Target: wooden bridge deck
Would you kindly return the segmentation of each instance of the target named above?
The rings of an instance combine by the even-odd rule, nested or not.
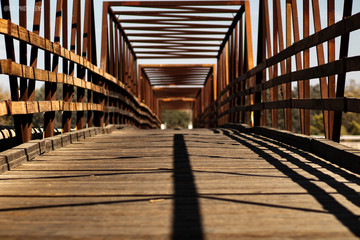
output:
[[[256,135],[237,134],[229,130],[141,130],[127,129],[91,138],[38,157],[34,160],[0,176],[0,239],[186,239],[256,239],[260,238],[273,239],[355,239],[360,236],[360,197],[360,176],[339,168],[313,155]]]

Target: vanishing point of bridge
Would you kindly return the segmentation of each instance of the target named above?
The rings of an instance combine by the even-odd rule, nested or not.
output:
[[[250,9],[250,1],[105,1],[101,3],[91,0],[17,1],[1,0],[0,39],[2,44],[0,72],[9,82],[10,98],[0,100],[0,117],[12,120],[12,126],[1,126],[0,181],[0,239],[292,239],[358,239],[360,235],[360,151],[339,144],[343,112],[360,113],[360,99],[344,97],[347,72],[360,71],[360,56],[348,51],[350,34],[360,29],[360,15],[353,10],[353,0],[334,1],[304,0],[258,0],[257,9]],[[161,110],[184,109],[192,111],[194,130],[160,130]],[[310,137],[310,111],[318,111],[323,116],[324,138]],[[310,94],[310,81],[320,82],[320,92]],[[44,84],[44,99],[35,98],[35,89]],[[340,11],[343,18],[335,23],[335,14]],[[37,127],[34,120],[40,117],[43,124]],[[175,63],[158,64],[163,58]],[[296,124],[302,133],[291,132]],[[251,23],[257,12],[257,26]],[[196,65],[188,62],[197,59]]]

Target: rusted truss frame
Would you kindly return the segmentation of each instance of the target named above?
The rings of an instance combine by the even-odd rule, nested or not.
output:
[[[209,31],[175,31],[169,32],[165,30],[162,30],[166,32],[162,33],[137,33],[130,33],[126,34],[129,36],[146,37],[154,37],[161,36],[165,37],[165,36],[184,35],[221,35],[226,33],[227,32]]]
[[[215,52],[214,49],[197,49],[193,51],[190,49],[184,49],[164,52],[163,49],[169,49],[172,47],[218,47],[224,47],[217,42],[227,37],[228,29],[230,23],[236,24],[238,19],[230,15],[237,12],[239,16],[239,9],[231,9],[221,8],[221,6],[230,6],[238,8],[249,3],[246,1],[208,1],[204,2],[192,1],[139,1],[137,2],[127,1],[104,2],[104,9],[116,16],[119,22],[123,25],[122,29],[126,32],[136,53],[136,57],[141,59],[186,58],[212,58],[217,57],[210,52]],[[138,48],[149,48],[154,51],[149,52],[141,50],[139,52]],[[144,10],[144,8],[153,8],[162,9],[163,11]],[[122,16],[134,16],[138,18],[128,18]],[[207,6],[217,6],[220,8],[211,8]],[[217,29],[220,31],[206,30],[208,29]],[[241,10],[241,16],[244,11],[244,7]],[[226,24],[219,24],[222,20]],[[219,16],[214,15],[213,13],[219,13]],[[104,63],[106,62],[105,57],[103,57]],[[145,39],[136,37],[147,37]],[[162,31],[160,33],[152,31]],[[106,54],[105,49],[102,53]],[[216,37],[223,35],[221,38]]]
[[[224,88],[219,94],[216,100],[205,108],[195,121],[198,126],[209,126],[223,123],[225,117],[245,113],[259,113],[254,115],[254,125],[266,125],[264,116],[267,110],[271,110],[272,115],[277,115],[277,110],[286,109],[284,118],[288,118],[284,128],[291,130],[291,115],[286,114],[293,109],[299,109],[301,120],[301,129],[303,134],[310,134],[310,125],[309,110],[322,110],[324,115],[325,137],[339,142],[341,125],[341,112],[360,112],[360,99],[344,98],[345,76],[347,72],[360,71],[360,56],[347,57],[350,32],[360,29],[360,13],[351,15],[352,7],[352,0],[344,0],[344,7],[343,20],[336,23],[334,21],[334,0],[328,0],[328,27],[320,29],[320,15],[318,1],[312,0],[314,25],[315,33],[309,36],[309,27],[310,23],[309,12],[309,0],[303,2],[304,39],[299,39],[298,17],[296,0],[286,0],[286,48],[282,47],[284,44],[279,13],[279,0],[272,1],[274,6],[273,49],[271,45],[272,38],[270,34],[268,6],[268,0],[260,0],[259,36],[258,57],[258,63],[256,67],[245,72]],[[308,79],[319,78],[321,86],[321,99],[310,99]],[[309,68],[309,51],[310,47],[317,47],[318,66]],[[334,41],[335,37],[341,37],[339,61],[335,59]],[[293,98],[288,90],[291,82],[298,83],[298,99]],[[230,105],[237,98],[250,98],[245,103]],[[328,43],[328,59],[325,61],[322,45]],[[226,65],[226,59],[230,59],[224,51],[219,61]],[[290,57],[295,57],[296,70],[292,71]],[[282,88],[282,99],[278,100],[277,91],[278,87]],[[270,101],[263,95],[270,91]],[[338,78],[335,96],[335,78],[336,74]],[[225,66],[229,69],[219,69],[223,71],[232,71],[231,67]],[[278,121],[277,116],[272,116],[272,121]],[[246,83],[255,82],[250,79],[256,79],[254,86]],[[281,74],[278,73],[278,64],[280,64]],[[251,96],[255,95],[255,101],[251,101]],[[241,91],[233,92],[234,87]],[[292,33],[294,42],[290,42]],[[268,70],[268,75],[264,74]],[[280,47],[280,51],[276,48]]]
[[[248,0],[244,0],[238,1],[239,0],[227,1],[216,1],[210,0],[205,2],[203,1],[111,1],[107,2],[111,8],[111,6],[120,6],[145,7],[160,8],[164,8],[182,6],[205,6],[203,5],[210,6],[225,6],[242,5],[248,2]]]
[[[175,65],[177,64],[159,65],[155,64],[155,65],[148,64],[146,65],[139,65],[139,67],[144,74],[145,74],[148,81],[152,86],[159,85],[204,85],[213,66],[208,64],[183,64]]]
[[[248,3],[245,3],[238,11],[224,38],[217,56],[218,61],[217,64],[217,77],[213,82],[212,87],[212,96],[203,95],[202,98],[206,98],[201,102],[205,102],[207,98],[222,99],[218,102],[222,102],[227,96],[227,95],[219,95],[228,85],[235,81],[235,79],[253,67],[252,43],[250,13],[250,7]],[[206,126],[216,127],[225,123],[244,121],[250,124],[251,118],[251,113],[239,114],[229,114],[226,118],[225,116],[218,118],[215,111],[212,110],[210,115],[206,116],[210,119],[218,119],[218,121],[206,124]],[[238,104],[245,104],[245,101],[253,101],[254,96],[252,95],[246,99],[242,97],[234,99],[225,105],[220,107],[222,112],[230,108]],[[244,85],[235,86],[229,90],[227,94],[231,94],[239,91],[246,86],[251,86],[254,84],[253,79],[249,79]],[[216,104],[212,104],[210,108],[217,108]]]
[[[127,23],[148,23],[167,22],[175,22],[182,21],[180,22],[187,21],[232,21],[233,19],[234,18],[225,17],[221,17],[211,16],[213,17],[207,16],[201,16],[195,15],[197,16],[192,16],[176,14],[147,14],[146,13],[142,16],[149,16],[162,17],[164,18],[160,18],[154,19],[156,18],[143,19],[145,18],[139,19],[122,19],[120,18],[121,14],[118,19],[122,22]],[[118,14],[115,12],[114,10],[114,14]]]
[[[123,15],[144,16],[161,16],[164,14],[177,14],[181,13],[182,14],[203,13],[235,13],[239,10],[235,9],[225,9],[215,8],[217,9],[211,8],[206,8],[200,7],[202,8],[196,7],[197,8],[185,7],[178,7],[176,11],[166,10],[166,8],[164,12],[158,11],[129,11],[131,10],[123,11],[116,11],[115,9],[114,13],[117,15]]]
[[[72,29],[68,29],[68,0],[56,0],[56,8],[50,9],[50,1],[35,1],[36,6],[33,13],[26,11],[27,1],[21,0],[19,11],[20,20],[18,25],[11,22],[10,10],[8,12],[9,0],[1,0],[1,7],[4,19],[0,19],[0,34],[5,36],[5,45],[8,60],[0,60],[0,73],[8,75],[10,80],[11,100],[0,100],[0,116],[14,115],[16,134],[18,143],[25,142],[31,140],[32,120],[32,113],[45,113],[45,130],[44,135],[48,137],[54,134],[54,115],[56,111],[63,112],[62,128],[64,132],[70,131],[71,112],[77,112],[77,129],[84,128],[84,111],[88,111],[88,127],[93,123],[98,126],[102,126],[100,116],[105,115],[120,116],[120,104],[127,109],[122,109],[122,113],[129,123],[151,127],[159,127],[159,120],[154,112],[144,104],[139,102],[131,92],[130,88],[122,84],[119,80],[95,66],[96,62],[96,50],[93,0],[85,0],[84,19],[80,19],[80,0],[73,1]],[[45,82],[45,94],[46,98],[41,101],[34,101],[35,84],[37,80]],[[38,49],[44,50],[45,69],[37,69],[38,55]],[[13,43],[15,39],[20,41],[19,60],[15,59]],[[31,14],[35,17],[32,31],[27,30],[26,18]],[[55,29],[50,29],[51,11],[56,11],[55,17]],[[64,95],[56,97],[58,83],[64,86]],[[26,48],[31,45],[30,62],[26,62]],[[62,72],[59,72],[59,58],[63,61]],[[77,100],[73,101],[74,87],[76,87]],[[112,123],[120,123],[119,118],[112,118]],[[42,26],[44,30],[44,36],[38,36]],[[54,31],[54,39],[50,39],[51,31]],[[70,32],[70,46],[68,42],[68,32]],[[20,90],[17,84],[17,79],[20,79]],[[88,101],[84,101],[86,92],[88,96]],[[41,21],[42,12],[45,19]],[[76,67],[77,76],[74,75]],[[106,103],[103,99],[108,99]]]

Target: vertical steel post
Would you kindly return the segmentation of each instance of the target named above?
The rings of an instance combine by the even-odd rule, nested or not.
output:
[[[342,111],[337,111],[336,110],[334,119],[333,136],[333,141],[339,142],[340,140],[341,133]],[[343,60],[347,58],[349,47],[349,32],[341,36],[340,50],[340,54],[339,59]],[[343,73],[338,75],[336,91],[336,97],[344,97],[345,87],[346,73]],[[343,19],[345,19],[351,15],[352,10],[353,0],[345,0],[344,2]]]
[[[50,137],[54,135],[54,129],[55,113],[56,112],[53,111],[49,112],[45,112],[44,117],[45,138],[46,137]],[[50,16],[50,1],[45,1],[44,4],[44,17],[45,29],[44,34],[46,39],[50,40],[50,23],[51,25]],[[56,100],[56,83],[46,82],[45,85],[45,100],[50,101]],[[46,51],[45,52],[45,70],[50,71],[51,71],[51,57],[50,52]]]

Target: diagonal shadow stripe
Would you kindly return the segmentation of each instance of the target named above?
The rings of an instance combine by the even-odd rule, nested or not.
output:
[[[293,207],[289,206],[274,204],[264,203],[252,201],[239,200],[235,199],[222,198],[213,196],[202,196],[201,198],[212,200],[222,201],[229,202],[237,203],[242,204],[253,205],[257,206],[275,208],[284,209],[297,211],[308,212],[318,213],[325,214],[329,214],[329,212],[327,211],[313,209],[297,207]]]
[[[321,204],[325,210],[332,214],[346,227],[355,235],[358,237],[360,236],[359,217],[352,212],[345,206],[340,203],[332,196],[323,189],[299,173],[295,171],[279,160],[269,154],[266,150],[269,150],[287,159],[287,161],[297,166],[301,169],[321,179],[325,174],[318,170],[310,166],[306,166],[303,162],[289,154],[269,144],[258,139],[256,135],[252,136],[236,132],[236,134],[233,132],[228,130],[224,130],[223,134],[247,147],[260,156],[262,156],[264,160],[276,167],[277,169],[290,178],[296,183],[303,188]],[[345,192],[339,191],[339,188],[334,188],[345,197],[350,199],[349,191]],[[329,181],[324,181],[329,184]]]
[[[174,147],[173,151],[174,155],[173,163],[174,167],[174,191],[173,222],[172,239],[203,239],[203,229],[201,220],[201,216],[197,191],[191,166],[184,138],[182,134],[174,134]]]

